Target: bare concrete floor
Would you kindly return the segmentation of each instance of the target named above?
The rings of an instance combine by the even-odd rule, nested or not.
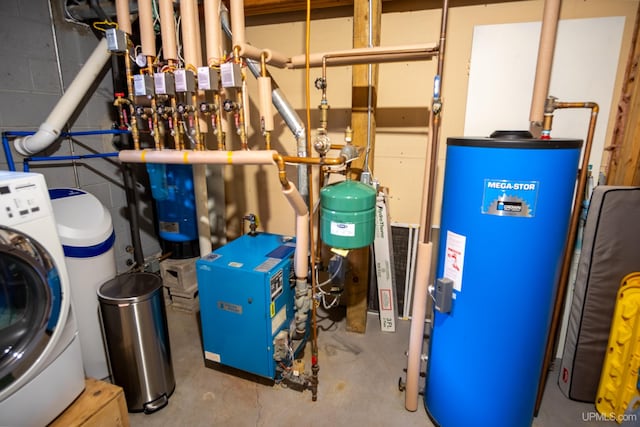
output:
[[[404,393],[398,390],[398,379],[404,376],[410,321],[400,321],[396,333],[384,333],[380,331],[378,316],[369,313],[366,334],[346,333],[344,319],[333,323],[331,319],[322,320],[319,324],[324,330],[319,331],[319,385],[317,402],[312,402],[309,390],[302,393],[276,386],[270,387],[204,367],[198,320],[196,314],[187,314],[167,309],[176,388],[166,407],[153,414],[130,413],[131,427],[158,426],[315,426],[433,426],[427,415],[421,400],[417,412],[409,412],[404,409]],[[534,427],[613,426],[614,422],[594,421],[595,409],[592,405],[567,400],[556,386],[556,375],[552,372],[544,397],[541,411],[533,423]],[[306,353],[307,363],[311,347]]]

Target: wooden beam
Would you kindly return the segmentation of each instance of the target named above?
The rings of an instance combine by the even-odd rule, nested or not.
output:
[[[375,145],[375,110],[377,102],[378,65],[371,65],[371,73],[369,73],[369,65],[357,65],[352,67],[352,105],[351,126],[353,130],[353,144],[359,147],[366,148],[368,138],[370,151],[368,170],[372,172],[373,156]],[[350,263],[350,273],[347,278],[346,288],[347,302],[347,330],[357,332],[364,333],[366,329],[368,287],[370,280],[370,255],[369,247],[351,251],[348,258]],[[371,17],[369,11],[369,0],[354,0],[353,48],[368,47],[370,42],[374,46],[380,46],[380,35],[382,0],[371,0]],[[352,163],[352,179],[359,179],[364,166],[364,155]],[[369,85],[371,85],[371,111],[369,115]],[[371,19],[371,40],[369,36],[369,19]]]
[[[640,87],[638,71],[640,64],[640,44],[638,40],[640,36],[640,5],[636,17],[634,33],[632,40],[632,44],[625,72],[625,76],[618,106],[615,125],[612,137],[611,144],[604,150],[610,152],[609,166],[607,172],[607,185],[640,185]]]
[[[245,12],[247,16],[261,15],[292,12],[300,12],[306,10],[306,0],[245,0]],[[380,0],[384,2],[384,8],[383,12],[394,12],[412,10],[419,10],[438,9],[442,8],[442,0]],[[312,10],[351,6],[355,6],[354,0],[312,0]],[[453,7],[479,5],[517,1],[526,1],[524,0],[451,0],[450,6]]]

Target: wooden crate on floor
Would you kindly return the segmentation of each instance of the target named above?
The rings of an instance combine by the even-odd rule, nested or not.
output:
[[[48,426],[51,427],[130,427],[126,403],[123,390],[121,387],[109,383],[89,378],[85,380],[85,389],[75,401]]]

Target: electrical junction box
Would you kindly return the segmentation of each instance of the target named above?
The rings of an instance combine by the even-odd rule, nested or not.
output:
[[[133,76],[134,90],[134,96],[144,96],[151,97],[155,94],[154,91],[154,84],[153,79],[150,75],[142,74],[136,74]]]
[[[202,90],[212,90],[217,91],[219,88],[220,77],[219,73],[216,69],[209,67],[198,67],[197,71],[198,81],[198,88]]]
[[[293,264],[292,259],[295,249],[294,238],[268,233],[259,233],[253,236],[246,234],[196,261],[200,308],[205,359],[269,379],[275,379],[277,362],[273,359],[276,336],[282,331],[288,331],[294,320]]]
[[[220,64],[220,75],[223,88],[235,88],[237,89],[242,87],[242,77],[241,68],[240,64],[234,62],[228,62]]]
[[[125,53],[127,46],[126,36],[124,32],[114,28],[110,28],[105,31],[106,34],[107,46],[108,51],[114,53]]]
[[[154,73],[154,86],[156,94],[161,95],[175,95],[175,85],[174,78],[173,74],[167,73]]]
[[[191,71],[184,69],[177,69],[174,71],[175,83],[176,91],[182,93],[195,91],[195,79],[193,74]]]

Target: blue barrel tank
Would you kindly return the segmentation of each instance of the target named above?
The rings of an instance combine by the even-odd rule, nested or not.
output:
[[[179,259],[195,257],[199,255],[195,199],[192,165],[160,164],[147,163],[147,169],[149,176],[152,195],[156,203],[156,210],[158,221],[158,231],[163,252],[171,254],[170,258]]]
[[[450,313],[435,312],[431,334],[424,401],[428,414],[436,424],[446,427],[514,427],[531,426],[556,287],[559,277],[569,221],[582,141],[565,139],[536,140],[527,132],[500,131],[487,138],[448,138],[437,276],[453,280],[454,298]]]

